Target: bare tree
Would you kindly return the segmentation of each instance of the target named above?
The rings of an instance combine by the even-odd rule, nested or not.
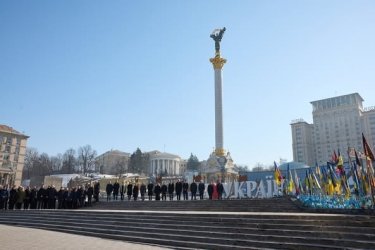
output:
[[[91,170],[93,170],[94,162],[94,160],[97,154],[95,150],[92,149],[90,145],[85,145],[87,146],[80,147],[78,150],[78,159],[81,170],[83,174],[87,173]]]
[[[23,171],[23,179],[30,179],[33,169],[34,164],[38,161],[39,155],[39,154],[36,148],[28,147],[26,149],[25,157],[25,161]]]
[[[63,158],[61,154],[56,155],[58,156],[51,156],[50,160],[52,165],[52,171],[55,173],[59,173],[61,171],[63,163]]]
[[[237,167],[239,172],[248,172],[249,170],[247,165],[238,165]]]
[[[128,160],[124,159],[118,159],[115,164],[116,173],[119,175],[126,173],[128,169]]]
[[[44,176],[48,175],[52,173],[52,165],[50,159],[50,158],[47,153],[42,153],[39,157],[37,162],[34,162],[32,170],[32,175],[35,176]]]
[[[66,174],[71,174],[75,172],[76,158],[76,154],[74,149],[70,148],[64,154],[62,158],[63,160],[61,171],[61,173]]]
[[[252,168],[252,171],[261,171],[265,170],[265,165],[261,163],[257,162],[259,163],[255,163],[257,164]]]

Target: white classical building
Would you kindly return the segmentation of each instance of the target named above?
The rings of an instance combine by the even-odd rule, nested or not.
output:
[[[172,176],[182,175],[181,167],[181,163],[182,161],[180,157],[180,156],[164,152],[161,152],[156,150],[154,151],[148,152],[150,161],[150,171],[151,175],[158,175],[162,174]]]

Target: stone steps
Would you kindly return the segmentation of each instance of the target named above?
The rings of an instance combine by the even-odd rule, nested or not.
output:
[[[203,234],[206,242],[216,243],[215,242],[224,244],[227,240],[222,238],[223,234],[231,239],[235,239],[238,243],[256,240],[280,242],[285,242],[287,238],[289,243],[296,243],[303,244],[307,241],[313,241],[318,239],[313,231],[306,234],[297,236],[294,232],[292,238],[290,235],[270,234],[265,234],[259,230],[251,233],[246,230],[242,230],[239,232],[224,232],[216,230],[208,231],[212,227],[207,227],[203,230],[197,230],[190,228],[183,229],[179,228],[176,235],[176,228],[154,228],[150,233],[150,228],[143,225],[138,225],[134,226],[130,225],[113,225],[113,223],[106,224],[104,223],[89,223],[86,221],[64,221],[59,223],[59,228],[63,228],[70,229],[74,228],[80,230],[90,229],[90,232],[102,233],[119,234],[123,233],[129,235],[137,236],[142,235],[146,235],[150,236],[151,234],[155,236],[162,235],[171,239],[180,238],[193,237],[196,241],[202,238]],[[342,237],[338,243],[336,238],[330,238],[325,235],[321,235],[319,238],[319,244],[352,247],[359,247],[363,248],[371,244],[371,240],[373,235],[364,240],[354,239],[352,236],[349,240]],[[47,219],[41,220],[38,223],[45,227],[50,227],[54,228],[56,223],[56,219]],[[14,219],[13,223],[17,223],[20,225],[35,225],[35,221],[31,223],[29,219]]]
[[[273,212],[284,211],[295,212],[300,211],[299,207],[288,199],[281,197],[282,198],[262,199],[253,199],[231,200],[214,200],[216,201],[207,200],[169,201],[135,201],[112,201],[108,202],[104,201],[94,205],[91,209],[121,210],[138,210],[140,209],[145,210],[149,209],[154,210],[161,209],[171,211],[223,211],[234,212],[239,211],[250,212],[264,211]]]
[[[3,224],[42,229],[140,243],[150,244],[177,249],[375,249],[375,217],[371,215],[357,215],[302,213],[300,208],[296,204],[285,198],[230,200],[211,201],[207,200],[199,201],[130,201],[100,202],[86,209],[70,210],[26,210],[0,211],[0,224]]]
[[[375,249],[375,232],[373,228],[374,218],[367,216],[324,216],[320,217],[309,215],[260,215],[233,215],[231,219],[223,215],[199,214],[182,214],[174,213],[158,214],[142,212],[130,213],[126,211],[109,213],[89,210],[85,211],[81,210],[66,211],[58,210],[42,210],[30,211],[5,211],[0,218],[0,223],[4,224],[30,227],[115,239],[176,247],[212,249],[246,248],[253,247],[257,249],[262,248],[312,249],[331,248]],[[345,226],[339,226],[345,220]]]

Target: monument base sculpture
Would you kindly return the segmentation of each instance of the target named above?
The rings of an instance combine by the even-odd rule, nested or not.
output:
[[[204,163],[201,171],[201,175],[203,179],[206,183],[215,182],[219,181],[223,183],[226,182],[232,182],[238,180],[238,173],[235,168],[233,161],[229,152],[222,156],[218,156],[215,151],[210,155],[208,160]]]

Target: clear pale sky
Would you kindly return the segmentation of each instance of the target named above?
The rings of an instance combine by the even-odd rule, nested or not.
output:
[[[4,1],[0,2],[0,89],[1,93],[0,122],[29,135],[28,145],[51,155],[64,152],[68,149],[90,144],[100,154],[113,148],[131,153],[138,147],[143,151],[158,150],[176,154],[187,159],[192,151],[201,160],[207,159],[215,144],[214,131],[214,73],[209,58],[214,56],[214,42],[209,36],[215,28],[227,27],[221,44],[222,56],[228,60],[223,69],[224,147],[230,151],[235,163],[253,166],[258,162],[269,165],[281,158],[292,160],[292,143],[290,123],[293,119],[302,118],[312,123],[311,101],[357,92],[365,99],[364,106],[375,106],[375,1],[154,1]]]

